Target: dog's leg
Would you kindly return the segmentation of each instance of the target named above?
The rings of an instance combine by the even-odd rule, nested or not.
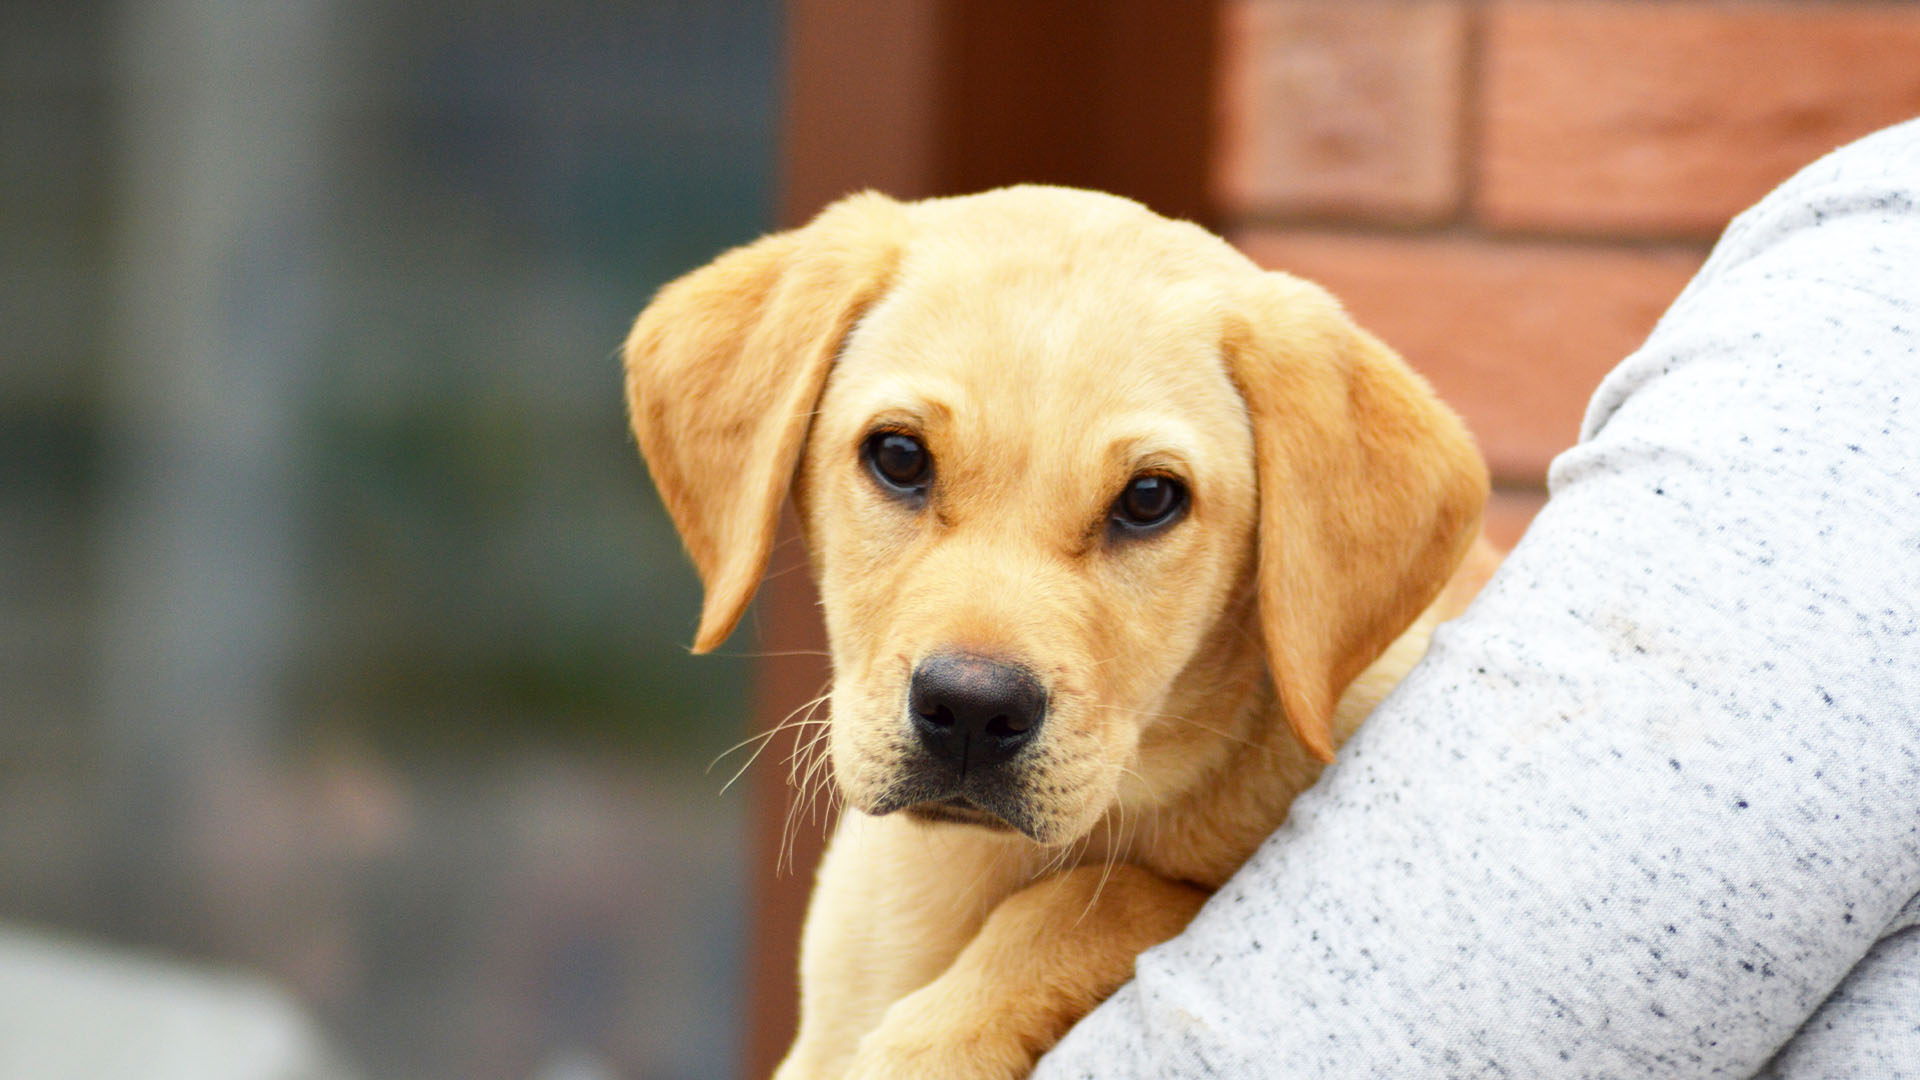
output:
[[[775,1076],[777,1080],[840,1080],[861,1039],[879,1025],[889,1006],[946,971],[1002,899],[1032,879],[1033,849],[1022,839],[971,828],[924,825],[899,816],[873,818],[850,811],[841,820],[821,866],[810,905],[802,946],[802,1014],[798,1038]]]
[[[1082,867],[1033,884],[1001,903],[948,969],[935,980],[890,1006],[878,1028],[861,1040],[848,1080],[896,1080],[905,1076],[930,1080],[977,1080],[1025,1077],[1041,1055],[1077,1020],[1131,977],[1137,954],[1181,932],[1205,900],[1207,892],[1130,865]]]

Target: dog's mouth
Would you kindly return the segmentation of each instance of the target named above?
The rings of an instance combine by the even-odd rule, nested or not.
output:
[[[922,822],[978,827],[997,832],[1017,832],[1039,841],[1044,831],[1043,823],[1035,814],[1035,809],[1016,793],[1002,789],[1004,780],[958,784],[951,778],[930,777],[923,774],[897,782],[879,798],[861,808],[876,817],[898,812]]]
[[[907,814],[923,821],[981,826],[995,831],[1015,831],[1015,827],[998,815],[976,804],[964,796],[957,795],[947,798],[914,804],[905,808]]]

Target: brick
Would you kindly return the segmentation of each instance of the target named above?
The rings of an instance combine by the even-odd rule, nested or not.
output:
[[[1479,102],[1481,142],[1477,211],[1489,225],[1514,229],[1657,235],[1713,236],[1734,215],[1818,156],[1863,135],[1920,112],[1920,7],[1910,4],[1677,2],[1656,4],[1625,0],[1501,0],[1486,10]]]
[[[1637,347],[1700,264],[1704,252],[1686,247],[1646,250],[1544,242],[1497,241],[1460,236],[1345,235],[1271,230],[1239,235],[1235,241],[1259,263],[1316,281],[1340,296],[1356,319],[1401,352],[1468,421],[1498,478],[1517,485],[1539,486],[1550,458],[1574,442],[1589,397],[1602,376]]]
[[[1462,201],[1461,139],[1467,28],[1466,11],[1454,2],[1355,0],[1231,0],[1223,6],[1214,184],[1216,202],[1229,217],[1324,215],[1394,221],[1432,221],[1453,214]]]
[[[1488,538],[1503,551],[1510,551],[1524,533],[1547,500],[1544,492],[1524,489],[1496,488],[1487,506],[1483,521],[1483,528]]]

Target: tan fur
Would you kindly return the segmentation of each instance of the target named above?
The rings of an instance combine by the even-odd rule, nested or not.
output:
[[[867,194],[838,203],[810,225],[745,247],[669,286],[641,316],[625,349],[632,420],[648,464],[708,589],[696,649],[713,648],[738,620],[765,565],[780,501],[791,485],[807,533],[835,664],[828,739],[834,783],[849,806],[821,869],[803,943],[803,1022],[780,1077],[1014,1077],[1128,975],[1137,952],[1171,936],[1275,827],[1334,750],[1424,651],[1434,625],[1466,605],[1494,559],[1476,540],[1487,475],[1464,429],[1417,376],[1311,283],[1257,268],[1214,236],[1108,195],[1026,187],[905,205]],[[895,804],[907,755],[906,685],[920,660],[953,651],[1011,659],[1045,682],[1047,715],[1019,766],[1021,831],[925,822]],[[877,426],[912,432],[931,449],[936,476],[924,507],[911,509],[881,493],[859,459],[860,445]],[[1104,528],[1115,497],[1143,469],[1178,475],[1192,492],[1186,519],[1152,537],[1116,539]]]

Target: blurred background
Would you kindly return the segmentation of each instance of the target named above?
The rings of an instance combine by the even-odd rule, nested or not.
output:
[[[368,1078],[661,1078],[761,1075],[791,1031],[793,940],[814,843],[801,843],[798,873],[772,873],[784,798],[779,744],[729,793],[713,757],[815,693],[824,678],[804,573],[771,578],[750,626],[716,658],[687,656],[699,591],[625,432],[615,350],[633,315],[666,279],[861,186],[914,198],[1030,179],[1108,188],[1219,228],[1261,262],[1322,280],[1466,414],[1495,468],[1494,536],[1511,544],[1543,500],[1546,462],[1571,442],[1592,386],[1644,337],[1735,212],[1826,150],[1920,110],[1920,5],[1872,0],[1053,0],[546,0],[0,0],[0,996],[36,992],[11,936],[252,974]],[[40,1076],[0,1052],[0,1077]]]
[[[726,1077],[736,1066],[743,904],[742,807],[703,766],[746,732],[745,660],[687,656],[699,592],[626,432],[615,346],[651,290],[670,276],[772,225],[779,14],[773,0],[638,3],[318,0],[4,0],[0,14],[0,918],[265,972],[311,1009],[368,1077],[528,1077],[581,1067],[631,1077]]]

